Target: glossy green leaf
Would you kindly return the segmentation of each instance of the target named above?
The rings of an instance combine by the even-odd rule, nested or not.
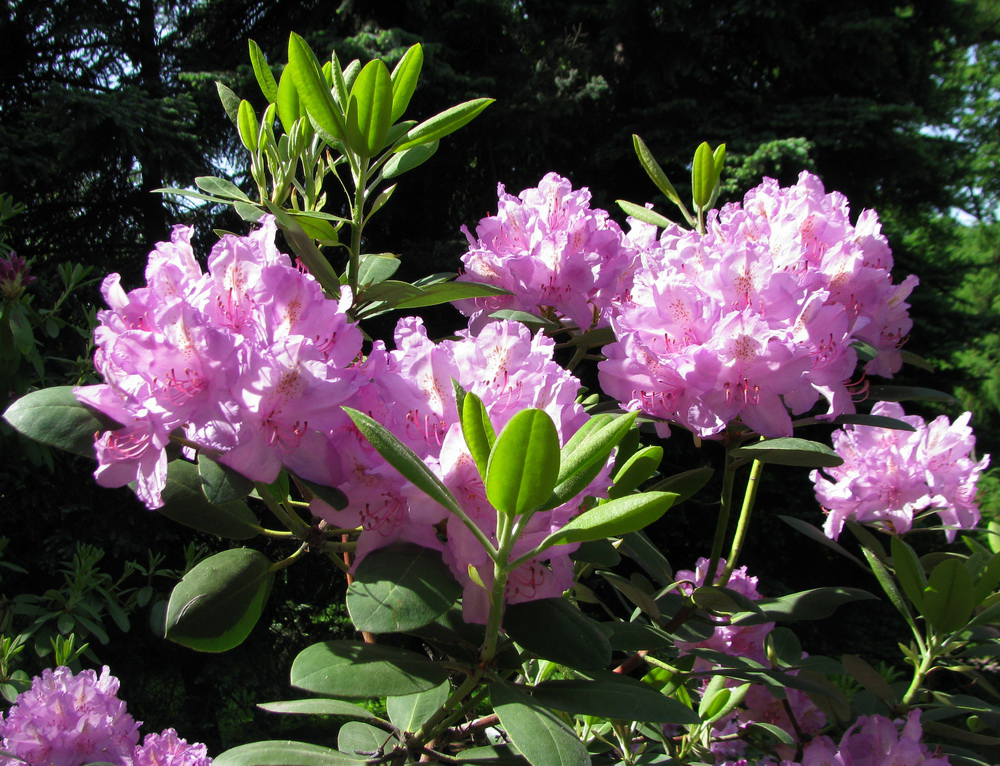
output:
[[[440,142],[436,140],[431,142],[412,147],[404,151],[392,155],[386,162],[382,170],[382,176],[386,179],[394,178],[416,168],[431,158],[436,153]]]
[[[372,157],[383,148],[388,130],[392,122],[393,102],[393,86],[388,69],[381,60],[375,59],[364,66],[354,83],[349,95],[348,132],[353,132],[355,124],[363,145],[355,148],[360,152]]]
[[[220,82],[216,81],[216,86],[217,92],[225,112],[234,125],[238,127],[238,115],[240,99],[229,87]]]
[[[517,310],[505,309],[501,309],[490,313],[489,317],[516,321],[526,325],[533,330],[541,329],[546,330],[557,330],[560,326],[558,322],[527,312]]]
[[[14,401],[6,410],[3,417],[19,433],[42,444],[92,458],[95,454],[94,441],[97,433],[122,427],[118,423],[79,402],[73,394],[73,386],[60,386],[37,390],[27,394]]]
[[[886,556],[878,554],[873,548],[862,541],[862,551],[873,573],[892,604],[902,615],[909,624],[913,625],[913,616],[896,581],[885,564]],[[858,529],[852,528],[853,533],[857,534]]]
[[[916,552],[904,541],[899,536],[893,535],[891,539],[891,548],[892,562],[896,577],[905,593],[918,612],[922,611],[923,592],[928,583]]]
[[[391,722],[400,730],[406,732],[414,732],[434,713],[445,703],[451,693],[451,686],[448,681],[436,687],[418,694],[388,697],[386,701],[386,710]]]
[[[232,469],[213,460],[203,454],[199,454],[197,466],[201,482],[201,488],[206,499],[215,504],[225,504],[240,501],[253,491],[254,483],[250,480]],[[178,466],[186,464],[174,461]]]
[[[579,431],[569,440],[561,451],[557,485],[561,485],[580,475],[585,474],[588,468],[598,465],[598,471],[628,431],[633,427],[638,413],[633,412],[623,415],[592,418],[582,437],[578,437]],[[570,497],[574,495],[584,488],[580,486]],[[590,483],[592,476],[586,483]]]
[[[415,146],[440,139],[461,128],[477,116],[495,100],[490,98],[479,98],[452,107],[420,123],[408,132],[405,140],[394,148],[397,153]]]
[[[400,265],[400,260],[397,256],[390,254],[368,254],[361,256],[358,279],[360,285],[365,287],[382,282],[390,278],[398,269]]]
[[[291,67],[285,67],[279,79],[275,103],[277,113],[286,134],[290,132],[295,122],[300,116],[302,109],[297,89],[291,73]]]
[[[249,53],[254,74],[262,93],[269,103],[274,103],[277,98],[278,87],[273,74],[259,45],[253,40],[249,40]]]
[[[703,141],[696,150],[692,166],[692,197],[695,208],[700,209],[706,208],[718,179],[713,152],[708,143]]]
[[[575,561],[587,562],[598,567],[610,569],[618,565],[621,557],[614,545],[606,539],[581,543],[575,552],[571,554],[571,558]]]
[[[196,565],[173,589],[168,603],[166,617],[166,638],[193,649],[211,652],[226,651],[242,643],[258,620],[266,603],[274,578],[271,561],[264,555],[252,549],[231,549],[214,555]]]
[[[384,459],[406,478],[430,497],[451,512],[461,514],[461,506],[444,484],[423,462],[418,456],[382,425],[369,416],[351,408],[343,407],[345,411],[361,432]]]
[[[464,398],[461,405],[461,427],[466,444],[476,464],[481,476],[485,478],[491,451],[496,440],[496,436],[488,414],[480,398],[475,393],[467,393]]]
[[[529,409],[517,413],[506,425],[497,438],[489,457],[485,483],[486,495],[491,504],[499,511],[510,516],[533,512],[542,506],[552,493],[560,468],[560,449],[558,433],[550,416],[541,409]]]
[[[400,309],[406,309],[436,305],[452,301],[475,297],[486,297],[510,294],[506,290],[490,285],[471,282],[453,282],[449,281],[420,287],[414,286],[419,292],[411,297],[405,298],[396,303],[396,307]]]
[[[759,442],[733,450],[731,454],[736,457],[749,457],[765,463],[815,468],[840,466],[844,460],[829,446],[813,441],[791,437],[780,437]]]
[[[662,228],[666,228],[673,225],[673,221],[666,217],[648,208],[619,198],[616,203],[622,210],[627,215],[640,221]]]
[[[678,497],[674,504],[678,504],[693,496],[707,484],[714,472],[711,467],[703,466],[666,477],[649,488],[650,491],[662,491],[676,493]]]
[[[577,715],[590,715],[603,718],[654,723],[689,724],[698,723],[699,719],[693,710],[678,701],[664,695],[647,684],[624,675],[608,672],[589,674],[592,678],[546,681],[531,689],[531,696],[544,706]]]
[[[308,271],[323,287],[328,296],[339,296],[340,283],[339,278],[329,262],[300,224],[298,220],[280,206],[273,203],[269,200],[264,200],[264,204],[276,220],[285,235],[285,239],[306,267]]]
[[[994,592],[1000,582],[1000,554],[994,554],[980,571],[977,577],[975,587],[974,596],[976,604],[980,604]]]
[[[250,103],[246,100],[242,100],[239,106],[237,127],[240,138],[245,147],[251,152],[256,152],[258,147],[259,133],[258,125],[255,113]]]
[[[346,605],[357,630],[377,633],[408,631],[427,625],[453,605],[461,594],[461,587],[455,580],[449,568],[443,561],[439,552],[416,545],[397,544],[369,553],[358,565],[354,579],[347,591]]]
[[[611,659],[611,650],[608,638],[595,621],[583,615],[578,608],[564,598],[549,598],[509,605],[504,616],[504,628],[511,637],[526,649],[543,658],[581,670],[598,670],[607,667]]]
[[[286,72],[290,72],[297,92],[310,118],[321,128],[337,140],[345,139],[345,129],[343,112],[334,101],[315,54],[301,36],[292,33],[289,40],[288,57],[289,61]],[[280,96],[281,85],[279,82],[279,115],[281,115]]]
[[[293,662],[291,670],[291,684],[296,688],[326,696],[348,698],[362,698],[416,694],[436,687],[448,680],[449,673],[446,667],[432,662],[423,655],[412,651],[386,645],[342,640],[317,643],[300,652]]]
[[[325,220],[313,216],[306,212],[288,212],[289,217],[295,221],[308,236],[323,245],[334,246],[339,243],[338,227]]]
[[[226,179],[212,176],[203,176],[194,178],[196,186],[209,194],[227,199],[237,200],[245,202],[252,202],[249,197],[234,184]]]
[[[521,690],[498,680],[490,686],[491,700],[502,727],[517,748],[533,766],[590,766],[591,760],[586,748],[573,731],[563,721],[550,711],[536,702]]]
[[[331,749],[312,744],[287,740],[257,742],[241,745],[223,752],[212,760],[214,765],[221,766],[358,766],[359,760]]]
[[[907,431],[916,431],[915,427],[904,421],[898,419],[885,416],[858,413],[856,414],[850,414],[840,415],[828,422],[839,425],[861,425],[881,427],[887,429]]]
[[[662,460],[663,454],[663,448],[657,445],[653,445],[644,448],[635,453],[618,469],[613,478],[614,483],[609,492],[609,498],[613,499],[624,496],[633,492],[643,483],[655,474]]]
[[[822,619],[834,613],[839,606],[854,601],[875,599],[875,595],[860,589],[835,586],[812,589],[775,598],[765,598],[755,602],[762,613],[742,613],[732,617],[733,624],[747,625],[770,621],[809,620]]]
[[[558,544],[581,542],[619,535],[641,529],[654,522],[672,506],[677,497],[675,493],[659,492],[648,492],[615,499],[599,505],[575,517],[568,523],[545,539],[542,544],[546,547]]]
[[[631,580],[611,572],[600,572],[601,576],[645,614],[654,620],[660,619],[661,613],[656,601],[647,589],[640,588]]]
[[[678,206],[682,206],[681,200],[676,190],[646,145],[638,135],[633,134],[632,138],[635,151],[641,165],[658,189],[672,202]]]
[[[361,705],[340,700],[321,698],[307,698],[304,699],[258,703],[257,707],[265,711],[278,714],[305,715],[322,715],[369,720],[378,720],[377,716]]]
[[[356,721],[350,721],[341,726],[338,732],[337,745],[339,750],[345,754],[363,760],[380,757],[400,744],[398,739],[383,729],[364,722]]]
[[[923,593],[923,615],[936,630],[942,633],[950,633],[963,627],[970,619],[975,603],[975,589],[971,574],[960,559],[950,558],[941,562],[931,571],[928,583]]]
[[[166,482],[162,495],[164,503],[157,511],[162,515],[188,527],[219,536],[237,540],[245,540],[256,536],[260,530],[257,518],[246,504],[239,500],[223,503],[215,503],[207,499],[203,475],[197,465],[183,460],[175,460],[168,463]],[[228,489],[225,494],[239,494],[236,490]]]
[[[405,112],[415,90],[423,62],[423,52],[420,44],[416,44],[410,47],[394,68],[391,74],[392,88],[392,102],[391,121],[395,122],[400,119]]]
[[[931,388],[891,385],[874,385],[869,388],[868,398],[874,401],[901,402],[906,401],[933,401],[945,403],[956,403],[954,397],[946,393]]]
[[[743,612],[761,613],[760,607],[751,599],[730,588],[710,585],[696,588],[692,594],[692,599],[699,607],[708,611],[724,614],[733,614]]]

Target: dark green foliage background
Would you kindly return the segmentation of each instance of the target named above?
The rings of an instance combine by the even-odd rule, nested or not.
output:
[[[1000,443],[998,231],[997,10],[995,0],[844,0],[833,4],[816,0],[577,0],[410,0],[404,3],[265,0],[9,0],[0,16],[0,189],[28,207],[5,236],[44,279],[64,259],[93,265],[97,274],[120,271],[126,288],[139,285],[147,252],[177,221],[195,225],[202,254],[214,242],[213,228],[243,229],[231,215],[149,192],[158,186],[190,186],[195,175],[228,175],[248,189],[242,147],[216,99],[217,79],[263,108],[248,62],[246,39],[257,39],[275,68],[283,62],[289,31],[298,31],[321,53],[335,47],[341,59],[383,57],[392,65],[412,42],[423,42],[427,62],[412,107],[418,119],[466,99],[488,95],[498,100],[483,116],[446,140],[438,156],[401,181],[392,204],[380,213],[365,249],[401,253],[403,279],[457,269],[466,242],[460,230],[496,210],[496,183],[515,194],[552,170],[593,191],[595,203],[622,221],[613,200],[652,201],[670,215],[633,156],[631,134],[640,134],[684,195],[688,161],[698,142],[728,143],[727,198],[734,201],[768,174],[790,184],[804,167],[850,198],[853,212],[877,208],[897,258],[896,280],[917,272],[922,283],[912,300],[916,324],[908,348],[937,362],[941,374],[930,384],[954,393],[975,415],[981,452],[996,452]],[[276,717],[250,713],[253,702],[287,697],[287,667],[299,647],[345,632],[343,616],[328,606],[342,602],[342,579],[320,560],[308,560],[277,585],[262,624],[247,644],[225,656],[202,656],[164,642],[140,624],[97,652],[122,679],[122,693],[136,717],[208,744],[212,751],[279,732]],[[1,534],[14,539],[6,558],[31,570],[32,580],[3,579],[7,594],[59,585],[56,567],[78,539],[104,547],[109,568],[150,548],[178,555],[189,533],[140,508],[128,491],[110,492],[94,486],[87,461],[61,456],[54,474],[30,464],[15,438],[0,437]],[[876,586],[775,519],[778,512],[822,521],[803,471],[768,470],[745,560],[767,595],[821,585]],[[811,629],[802,641],[811,652],[866,652],[878,659],[894,657],[895,617],[866,603],[846,608],[835,625]],[[665,517],[652,532],[676,568],[688,568],[705,552],[714,522],[713,494],[708,492]],[[667,441],[667,471],[693,467],[688,442]],[[427,317],[433,336],[451,333],[462,320],[446,306]],[[702,463],[717,461],[719,449],[708,443],[697,454]],[[392,318],[368,327],[375,338],[390,333]],[[900,380],[929,384],[923,371],[905,371]],[[101,307],[96,288],[84,300]]]

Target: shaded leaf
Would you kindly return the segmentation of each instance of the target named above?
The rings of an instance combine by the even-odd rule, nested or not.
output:
[[[218,766],[358,766],[358,759],[325,747],[296,741],[282,740],[280,741],[265,741],[246,744],[232,748],[215,757],[212,763]]]
[[[577,715],[591,715],[603,718],[654,723],[691,724],[698,723],[699,719],[695,712],[682,703],[668,697],[644,683],[620,674],[608,672],[599,674],[591,674],[591,679],[578,679],[547,681],[531,689],[531,696],[545,706]]]
[[[73,394],[73,386],[59,386],[34,391],[19,398],[8,407],[3,417],[19,433],[42,444],[88,457],[95,457],[94,441],[97,433],[122,427],[118,423],[79,402]]]
[[[591,760],[586,748],[573,731],[560,719],[550,711],[538,704],[520,689],[498,680],[490,685],[491,699],[502,726],[517,748],[533,766],[590,766]]]
[[[256,536],[260,530],[257,519],[250,508],[240,500],[219,504],[211,502],[205,495],[203,477],[198,466],[183,460],[175,460],[168,464],[166,482],[162,495],[164,504],[156,511],[162,515],[184,525],[203,532],[237,540],[244,540]]]
[[[539,656],[557,663],[582,670],[597,670],[605,668],[611,661],[611,648],[607,637],[595,621],[582,614],[579,609],[565,599],[558,597],[508,605],[504,617],[504,628],[511,637],[526,649]]]
[[[791,437],[780,437],[759,442],[733,450],[731,454],[736,457],[749,457],[764,463],[816,468],[840,466],[844,460],[829,446],[813,441]]]
[[[361,705],[339,700],[320,698],[308,698],[306,699],[258,703],[257,707],[268,712],[279,714],[308,715],[326,715],[362,719],[378,719],[375,715]]]

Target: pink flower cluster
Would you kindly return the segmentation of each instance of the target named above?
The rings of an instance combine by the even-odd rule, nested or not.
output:
[[[904,300],[918,281],[912,275],[897,286],[891,280],[892,257],[874,211],[864,211],[852,226],[846,198],[837,193],[826,194],[819,179],[803,171],[795,185],[783,189],[771,178],[747,194],[742,205],[730,204],[710,214],[705,235],[675,227],[665,229],[656,241],[654,228],[637,223],[629,238],[642,249],[629,296],[618,305],[611,321],[617,340],[603,350],[608,359],[600,364],[602,388],[626,407],[681,425],[703,437],[718,434],[737,418],[757,433],[772,437],[792,434],[788,409],[801,414],[825,398],[829,417],[855,411],[847,383],[858,361],[852,342],[865,341],[879,352],[866,367],[868,373],[891,375],[902,364],[898,348],[911,326]]]
[[[949,760],[939,753],[931,753],[928,747],[921,742],[922,734],[919,710],[913,710],[907,716],[901,730],[897,723],[879,715],[859,717],[843,736],[838,744],[826,736],[817,737],[809,742],[803,750],[801,761],[781,760],[779,766],[905,766],[948,766]],[[723,762],[720,766],[751,766],[747,760]],[[769,759],[754,762],[759,766],[778,766],[779,762]]]
[[[824,532],[834,540],[839,536],[846,520],[876,524],[891,532],[901,534],[910,530],[916,516],[922,512],[936,512],[944,524],[949,542],[953,540],[957,529],[973,529],[981,518],[976,496],[978,478],[989,462],[989,455],[976,462],[972,456],[976,440],[969,425],[971,413],[966,412],[953,423],[943,414],[928,424],[918,416],[906,416],[900,404],[880,402],[873,407],[872,414],[892,417],[912,425],[916,431],[893,430],[863,425],[846,426],[833,433],[833,447],[845,462],[840,466],[811,472],[818,502],[827,510]]]
[[[458,301],[455,306],[472,317],[470,326],[475,330],[487,322],[489,313],[502,309],[517,309],[571,322],[581,332],[608,325],[613,299],[632,263],[634,253],[619,227],[604,210],[589,208],[591,193],[585,188],[573,191],[570,181],[550,172],[541,181],[538,187],[524,190],[517,197],[507,194],[502,183],[498,187],[498,213],[480,220],[475,238],[463,227],[471,248],[462,258],[466,271],[459,279],[488,283],[509,290],[513,295]]]
[[[367,362],[376,372],[355,405],[378,419],[430,466],[460,502],[466,514],[496,544],[496,513],[486,499],[483,482],[463,439],[452,381],[481,398],[497,434],[516,412],[536,407],[550,414],[564,443],[588,418],[576,400],[580,382],[552,359],[554,341],[540,334],[533,337],[522,323],[489,322],[477,335],[461,332],[458,339],[432,343],[419,319],[407,318],[399,321],[395,334],[396,350],[387,352],[378,345]],[[487,592],[473,581],[467,568],[472,565],[487,588],[493,580],[492,561],[466,526],[410,484],[375,452],[357,431],[355,444],[340,445],[348,463],[343,489],[352,502],[345,511],[336,511],[321,501],[313,502],[313,511],[337,526],[363,529],[358,545],[358,560],[371,551],[400,540],[439,550],[464,589],[463,610],[466,621],[485,622],[488,612]],[[558,596],[572,584],[572,566],[568,556],[577,546],[563,545],[549,550],[541,560],[530,560],[513,573],[506,587],[508,604]],[[529,550],[578,512],[578,506],[571,503],[534,515],[514,550],[515,557]],[[596,479],[589,494],[601,494],[609,485],[608,470]]]
[[[85,670],[75,676],[67,667],[44,670],[41,676],[34,678],[30,689],[21,695],[5,717],[0,714],[0,749],[9,752],[21,760],[0,756],[0,766],[17,766],[23,762],[36,766],[75,766],[95,762],[110,763],[122,766],[208,766],[212,763],[203,744],[189,744],[169,728],[160,734],[148,734],[142,745],[138,745],[140,724],[127,712],[125,703],[117,697],[119,682],[104,666],[99,677],[94,670]]]
[[[338,405],[349,401],[366,379],[357,365],[363,334],[346,316],[352,300],[346,288],[339,302],[326,299],[317,281],[295,268],[274,246],[275,224],[269,216],[261,229],[247,237],[224,236],[213,250],[204,273],[190,247],[190,229],[176,226],[170,243],[160,243],[149,257],[145,287],[124,293],[117,273],[106,277],[101,289],[110,309],[99,313],[94,363],[106,383],[76,389],[77,398],[117,421],[123,427],[103,434],[97,442],[97,482],[113,488],[135,481],[139,498],[151,509],[162,505],[161,493],[165,485],[168,441],[174,433],[250,478],[270,483],[284,465],[305,479],[335,485],[341,480],[330,435],[348,421]]]

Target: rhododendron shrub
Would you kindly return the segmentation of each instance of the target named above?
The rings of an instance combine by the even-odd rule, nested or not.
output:
[[[345,606],[358,636],[316,642],[296,654],[289,677],[300,698],[265,703],[268,711],[342,718],[335,748],[285,740],[241,744],[218,757],[225,764],[478,763],[580,764],[871,763],[990,764],[965,745],[1000,743],[992,704],[974,698],[978,658],[996,654],[1000,543],[963,535],[964,552],[920,557],[906,539],[920,514],[937,513],[952,540],[979,521],[975,484],[988,463],[974,456],[969,415],[926,423],[895,405],[868,401],[869,377],[895,375],[914,355],[901,349],[912,328],[907,300],[918,278],[892,275],[892,256],[873,210],[852,216],[846,199],[806,172],[787,188],[772,179],[716,210],[726,149],[700,145],[692,161],[691,213],[639,137],[634,139],[640,164],[690,228],[672,222],[648,205],[619,202],[631,218],[625,229],[591,203],[590,191],[552,172],[516,196],[499,187],[498,210],[469,231],[463,271],[405,282],[393,279],[400,257],[362,252],[366,229],[400,177],[431,158],[440,140],[482,112],[489,99],[468,101],[418,124],[403,119],[422,64],[421,47],[411,47],[391,71],[382,61],[325,64],[294,34],[279,86],[259,47],[250,56],[268,110],[258,116],[249,100],[224,99],[249,155],[256,199],[220,179],[198,179],[199,196],[231,206],[252,225],[249,235],[224,235],[202,264],[183,226],[150,254],[145,285],[128,291],[116,274],[105,279],[94,361],[103,384],[36,391],[12,404],[4,417],[27,437],[97,457],[96,481],[108,487],[130,484],[144,505],[195,529],[241,542],[196,564],[173,590],[164,618],[166,638],[196,650],[221,653],[241,644],[262,618],[274,583],[306,556],[322,557],[347,578]],[[753,519],[775,509],[753,507],[770,463],[811,470],[831,537],[851,529],[850,551],[804,519],[823,517],[819,506],[786,517],[808,546],[822,544],[868,568],[911,635],[889,684],[861,655],[814,655],[792,631],[798,621],[828,618],[843,604],[876,598],[868,590],[833,585],[784,593],[742,563]],[[134,721],[103,703],[78,714],[117,721],[125,736],[94,745],[116,762],[202,764],[208,755],[168,730],[139,744]],[[675,571],[663,549],[674,545],[670,516],[688,511],[715,515],[715,531],[697,560],[694,570]],[[40,727],[15,725],[35,703],[29,693],[4,722],[7,752],[49,741]],[[468,317],[447,338],[435,339],[415,311],[449,301]],[[324,210],[325,175],[336,172],[348,196],[334,214]],[[369,318],[398,311],[392,340],[370,336]],[[928,390],[892,386],[883,398],[915,399]],[[697,437],[676,442],[678,428]]]

